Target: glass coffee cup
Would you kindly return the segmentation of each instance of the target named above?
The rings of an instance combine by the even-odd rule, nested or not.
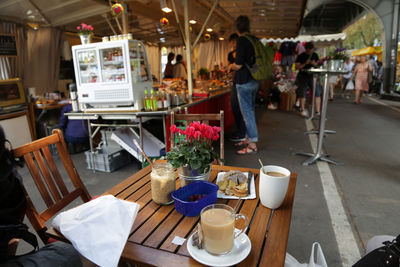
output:
[[[224,204],[212,204],[203,208],[200,214],[200,221],[203,237],[203,246],[208,253],[215,255],[220,255],[228,253],[233,249],[235,239],[247,229],[248,224],[248,220],[246,216],[241,214],[235,214],[233,208]],[[235,222],[239,220],[244,220],[243,228],[235,232]]]

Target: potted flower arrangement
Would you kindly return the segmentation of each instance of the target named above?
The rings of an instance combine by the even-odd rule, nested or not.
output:
[[[88,25],[82,22],[80,26],[77,26],[78,33],[80,37],[82,44],[87,44],[91,42],[91,39],[94,29],[92,25]]]
[[[327,68],[327,69],[332,70],[343,70],[344,66],[344,62],[348,59],[348,54],[347,56],[346,48],[336,48],[335,50],[328,55]]]
[[[183,130],[173,125],[170,128],[171,132],[179,134],[181,138],[177,145],[169,152],[167,154],[168,161],[174,168],[178,168],[178,174],[181,179],[181,184],[182,186],[195,180],[208,180],[211,168],[211,165],[214,160],[220,160],[218,153],[214,149],[212,145],[212,141],[217,141],[219,137],[220,127],[212,126],[197,122],[193,122]]]

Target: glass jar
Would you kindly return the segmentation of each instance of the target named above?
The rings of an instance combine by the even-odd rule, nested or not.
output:
[[[176,183],[175,179],[176,177],[174,169],[171,164],[167,163],[153,163],[152,171],[150,175],[151,179],[151,185],[152,197],[153,201],[158,204],[167,205],[173,202],[172,195],[171,197],[172,192],[176,190]]]

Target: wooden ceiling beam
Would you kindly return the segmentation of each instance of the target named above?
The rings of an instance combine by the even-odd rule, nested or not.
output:
[[[0,3],[0,8],[2,9],[17,3],[23,1],[21,0],[2,0]]]
[[[98,6],[92,7],[88,6],[88,7],[80,9],[75,12],[68,13],[68,14],[52,21],[52,26],[61,26],[70,23],[85,19],[86,18],[98,15],[101,15],[109,12],[109,7],[107,6]]]

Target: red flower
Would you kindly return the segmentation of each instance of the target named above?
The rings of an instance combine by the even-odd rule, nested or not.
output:
[[[178,132],[178,128],[174,125],[173,124],[170,128],[170,130],[173,134],[174,133]]]
[[[220,131],[220,127],[215,126],[213,127],[214,133],[219,133]]]
[[[185,134],[187,137],[185,138],[189,138],[193,136],[195,132],[195,128],[190,126],[186,128]]]
[[[195,131],[193,135],[193,136],[195,139],[199,139],[200,135],[201,137],[201,132],[199,131]]]
[[[213,141],[217,141],[219,137],[219,134],[215,134],[212,138]]]

